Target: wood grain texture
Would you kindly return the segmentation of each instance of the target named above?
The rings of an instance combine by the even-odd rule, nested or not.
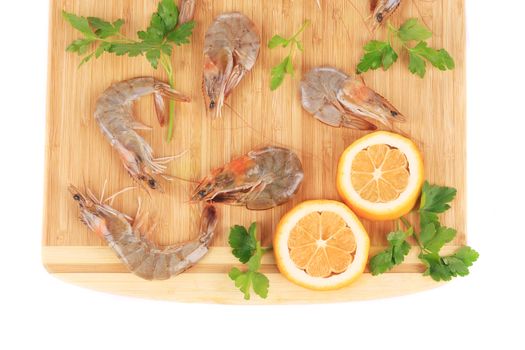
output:
[[[106,179],[109,194],[133,184],[123,168],[118,157],[103,137],[93,118],[95,102],[100,93],[113,82],[134,77],[151,75],[165,80],[164,72],[153,70],[144,57],[128,58],[105,55],[77,69],[81,58],[65,51],[66,46],[80,35],[61,18],[61,9],[87,16],[96,16],[111,20],[125,18],[124,32],[130,36],[147,26],[150,15],[155,9],[157,1],[135,0],[94,1],[51,0],[50,27],[46,158],[47,164],[43,243],[43,264],[53,273],[70,282],[110,292],[147,297],[206,302],[243,302],[242,297],[224,273],[234,264],[227,258],[227,235],[230,225],[257,222],[264,245],[270,244],[273,231],[281,216],[299,202],[309,199],[340,199],[335,188],[335,175],[338,159],[343,150],[364,133],[352,130],[331,128],[317,121],[303,110],[299,100],[298,83],[302,72],[319,65],[332,65],[348,73],[353,72],[362,52],[362,45],[372,37],[362,21],[368,14],[366,0],[323,0],[321,12],[313,0],[213,0],[197,1],[196,24],[191,45],[174,48],[175,87],[193,98],[192,103],[176,105],[175,137],[172,143],[165,143],[165,131],[156,124],[152,98],[145,98],[135,105],[136,118],[153,127],[153,131],[141,133],[160,157],[188,151],[170,166],[169,172],[178,177],[195,181],[206,175],[210,170],[258,146],[272,144],[292,148],[303,161],[305,180],[297,196],[287,204],[271,210],[256,212],[243,208],[222,206],[212,254],[200,266],[168,281],[149,284],[123,271],[104,243],[79,222],[77,209],[67,191],[67,184],[86,185],[99,194]],[[450,246],[462,245],[466,240],[465,213],[465,33],[463,0],[420,1],[405,1],[391,21],[397,26],[410,16],[422,18],[435,34],[428,44],[435,47],[445,47],[456,60],[456,70],[444,73],[430,67],[425,78],[421,79],[408,73],[405,55],[388,72],[376,71],[363,75],[367,84],[391,101],[410,121],[398,127],[417,143],[424,155],[426,177],[430,182],[456,187],[459,194],[452,207],[444,216],[445,225],[458,228],[458,237]],[[274,93],[269,90],[269,70],[288,53],[285,49],[269,50],[262,46],[256,66],[243,80],[228,100],[221,119],[212,120],[206,116],[201,89],[203,38],[207,28],[215,16],[227,11],[240,11],[252,19],[260,31],[263,44],[275,34],[291,35],[307,18],[313,23],[304,33],[305,53],[295,57],[296,79],[287,78],[281,88]],[[415,273],[422,270],[414,258],[398,268],[397,272],[373,279],[368,273],[355,285],[337,292],[323,293],[307,291],[288,282],[278,275],[271,259],[264,265],[271,275],[271,291],[266,303],[339,301],[397,295],[440,285]],[[144,192],[133,190],[117,198],[113,206],[126,213],[133,214],[140,196],[161,226],[154,239],[164,246],[189,239],[195,235],[201,207],[186,203],[195,183],[176,181],[165,184],[166,194],[154,194],[150,200]],[[392,229],[392,222],[376,223],[364,220],[374,251],[386,243],[385,234]],[[76,255],[73,259],[62,259],[69,249]],[[386,34],[380,29],[374,36],[382,39]]]

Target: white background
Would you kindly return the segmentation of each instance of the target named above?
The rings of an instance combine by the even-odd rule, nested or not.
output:
[[[470,275],[428,292],[391,299],[330,305],[268,307],[199,305],[131,299],[99,293],[63,283],[49,276],[41,265],[40,248],[42,211],[48,9],[47,0],[4,1],[0,13],[0,108],[1,112],[0,191],[0,349],[42,348],[57,349],[212,348],[251,349],[297,347],[323,349],[361,347],[400,349],[477,348],[524,349],[525,301],[524,277],[525,195],[524,143],[525,109],[525,44],[525,4],[521,1],[468,0],[468,213],[469,241],[481,254]]]

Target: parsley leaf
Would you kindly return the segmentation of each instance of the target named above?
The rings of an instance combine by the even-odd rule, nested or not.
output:
[[[76,52],[80,55],[81,55],[87,52],[94,40],[92,39],[77,39],[72,42],[67,46],[66,51],[71,52]]]
[[[232,254],[239,259],[239,261],[246,264],[255,252],[257,240],[255,236],[256,230],[256,224],[252,223],[250,227],[248,232],[245,227],[236,225],[232,227],[231,226],[228,243],[233,249]]]
[[[444,263],[442,259],[439,254],[433,253],[428,254],[421,254],[419,257],[422,262],[426,265],[427,269],[424,273],[425,276],[429,276],[436,281],[449,281],[452,279],[452,275],[450,271]]]
[[[294,50],[297,49],[302,52],[304,51],[304,47],[301,41],[297,39],[297,38],[311,22],[307,20],[303,24],[301,28],[291,37],[287,39],[279,35],[274,35],[268,43],[268,48],[273,49],[280,46],[285,48],[290,46],[290,52],[279,64],[271,69],[270,89],[273,91],[277,89],[283,82],[287,73],[294,78],[295,72],[293,61]]]
[[[369,266],[370,270],[373,275],[381,274],[391,269],[395,266],[403,262],[411,247],[406,239],[413,235],[421,251],[419,258],[426,267],[424,274],[437,281],[448,281],[455,277],[468,275],[470,266],[478,259],[479,255],[476,251],[467,246],[463,246],[450,256],[443,256],[439,254],[444,245],[452,241],[458,232],[454,229],[442,226],[437,215],[451,208],[449,204],[455,197],[457,192],[454,188],[434,185],[425,182],[422,188],[419,211],[420,217],[420,232],[418,237],[410,223],[404,218],[399,218],[408,229],[404,231],[398,230],[388,234],[388,248],[370,259]]]
[[[469,274],[468,268],[478,259],[479,253],[467,246],[464,246],[457,251],[453,255],[441,257],[436,253],[421,254],[419,258],[423,261],[427,268],[424,274],[429,276],[436,281],[448,281],[457,276],[465,276]]]
[[[172,33],[170,33],[167,37],[167,39],[171,42],[179,46],[183,44],[187,44],[190,43],[189,38],[192,34],[193,30],[195,27],[195,22],[193,21],[189,21],[177,27]]]
[[[174,72],[170,58],[173,52],[173,45],[187,44],[195,26],[195,22],[191,21],[178,25],[179,10],[174,0],[162,0],[158,3],[157,12],[152,13],[148,29],[136,32],[139,40],[126,38],[120,31],[124,23],[123,19],[118,19],[112,23],[96,17],[84,17],[63,11],[63,18],[85,36],[74,41],[65,49],[70,52],[75,52],[83,57],[79,66],[87,62],[94,57],[98,59],[104,52],[113,53],[119,56],[126,55],[130,57],[144,56],[155,70],[161,66],[168,76],[168,80],[172,88],[174,83]],[[167,136],[168,141],[172,139],[174,114],[174,101],[169,102],[169,120]]]
[[[455,238],[457,232],[455,229],[443,227],[440,226],[436,228],[434,223],[430,223],[424,226],[423,225],[420,235],[420,241],[423,248],[431,252],[438,253],[445,244],[451,241]]]
[[[244,294],[244,299],[249,301],[250,297],[250,287],[252,287],[255,293],[263,299],[267,297],[269,288],[269,281],[267,277],[261,273],[252,271],[242,272],[238,269],[234,267],[229,273],[229,277],[235,282],[235,286]]]
[[[89,24],[89,22],[87,18],[80,16],[76,16],[75,14],[69,13],[65,11],[62,11],[62,15],[65,20],[69,22],[72,26],[83,34],[86,38],[90,38],[92,39],[96,38],[96,36]]]
[[[397,34],[400,39],[405,42],[415,40],[419,41],[426,40],[432,37],[432,32],[430,31],[423,25],[418,22],[417,18],[411,18],[404,22],[398,30]]]
[[[271,49],[278,47],[278,46],[287,47],[290,41],[286,39],[279,35],[274,35],[270,40],[268,43],[268,48]]]
[[[286,74],[288,65],[289,65],[290,60],[290,56],[288,56],[284,58],[284,59],[281,63],[271,69],[271,76],[270,89],[273,91],[277,89],[282,83]]]
[[[382,67],[385,70],[391,67],[398,59],[398,55],[392,46],[397,43],[400,48],[407,51],[409,58],[409,63],[408,68],[410,72],[422,78],[426,75],[426,61],[430,62],[433,66],[443,71],[453,69],[455,65],[454,61],[450,54],[444,49],[437,50],[428,46],[426,40],[432,37],[432,32],[429,30],[415,18],[411,18],[406,21],[397,29],[393,27],[389,23],[389,34],[388,41],[370,40],[363,48],[365,52],[357,66],[357,74],[363,73],[369,70],[375,70]],[[414,47],[407,45],[414,40],[419,43]]]
[[[123,24],[124,24],[124,20],[120,19],[117,20],[112,23],[108,22],[96,17],[88,17],[88,21],[91,26],[95,29],[95,33],[98,38],[104,39],[113,36],[118,35]]]
[[[149,61],[153,68],[157,69],[158,65],[158,61],[160,58],[160,56],[161,54],[159,49],[151,49],[146,52],[146,57],[148,61]]]
[[[366,53],[361,59],[357,67],[357,73],[363,73],[369,70],[375,70],[381,67],[386,71],[392,64],[396,62],[398,58],[397,54],[389,43],[375,40],[372,40],[365,45],[364,49]]]
[[[426,72],[426,64],[424,60],[419,56],[409,51],[409,64],[408,68],[410,72],[417,75],[422,78],[425,76]]]
[[[250,286],[254,292],[262,298],[267,298],[269,286],[269,281],[267,277],[258,271],[260,269],[262,257],[267,250],[262,248],[260,242],[256,240],[256,223],[252,223],[248,230],[242,226],[233,226],[230,231],[229,244],[233,248],[232,252],[241,262],[245,263],[248,269],[244,272],[235,267],[231,269],[228,275],[235,283],[235,285],[244,295],[244,299],[250,300]]]
[[[423,184],[419,210],[421,225],[423,226],[429,223],[439,223],[437,215],[450,209],[449,203],[454,199],[457,193],[456,189],[448,187],[434,185],[430,185],[427,181]]]
[[[371,258],[369,265],[372,275],[376,275],[381,274],[402,263],[409,252],[411,248],[410,244],[405,240],[413,234],[413,229],[411,226],[406,232],[401,230],[392,232],[387,236],[388,244],[388,248],[384,251]]]
[[[449,266],[453,276],[459,275],[460,276],[465,276],[469,274],[468,267],[472,266],[475,261],[479,258],[479,253],[470,247],[468,246],[464,246],[457,251],[451,256],[443,258],[445,263]]]
[[[267,277],[261,273],[257,272],[252,272],[252,278],[253,288],[256,294],[260,296],[260,297],[264,299],[267,297],[269,288],[269,281]]]
[[[163,0],[159,3],[156,15],[161,19],[164,26],[163,32],[166,33],[170,32],[174,30],[178,22],[178,18],[179,12],[177,6],[173,0]]]
[[[454,61],[450,55],[447,51],[443,49],[437,50],[430,48],[426,42],[422,41],[413,48],[409,50],[410,63],[409,66],[410,71],[422,77],[425,75],[425,68],[426,64],[423,58],[429,61],[432,65],[440,70],[444,71],[448,69],[453,69],[455,65]]]
[[[410,49],[410,53],[418,55],[426,59],[435,67],[443,71],[449,69],[453,69],[455,66],[454,62],[452,58],[446,50],[442,49],[438,50],[428,47],[427,43],[421,40],[414,48]]]

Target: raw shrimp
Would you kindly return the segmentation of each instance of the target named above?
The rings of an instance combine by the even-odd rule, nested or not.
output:
[[[235,12],[223,14],[217,17],[208,29],[205,36],[204,51],[203,90],[205,102],[209,112],[216,117],[221,116],[221,110],[225,100],[242,79],[245,74],[252,69],[255,64],[260,49],[260,38],[253,22],[247,17],[240,13]]]
[[[164,280],[181,273],[195,264],[208,252],[217,222],[217,215],[216,208],[209,204],[204,207],[201,218],[198,237],[191,241],[161,249],[146,237],[151,234],[152,229],[148,233],[140,232],[144,223],[139,209],[134,220],[130,220],[128,216],[120,212],[93,196],[89,189],[86,195],[70,185],[69,189],[80,210],[80,218],[83,223],[107,243],[131,272],[138,276],[147,280]]]
[[[155,108],[161,126],[166,121],[166,106],[164,102],[164,97],[188,103],[189,98],[174,90],[167,84],[149,76],[122,81],[111,85],[97,100],[95,116],[100,128],[112,146],[118,153],[126,169],[132,178],[138,182],[142,181],[146,183],[149,188],[162,190],[154,175],[158,174],[162,176],[166,168],[165,164],[176,157],[154,158],[151,146],[134,130],[141,129],[152,129],[135,120],[133,116],[132,106],[133,102],[143,96],[154,94]]]
[[[373,31],[375,30],[384,23],[386,19],[392,15],[399,6],[402,0],[371,0],[370,7],[372,14],[371,18]]]
[[[259,210],[268,209],[282,204],[289,200],[298,190],[304,176],[302,165],[296,154],[289,150],[284,148],[270,146],[251,151],[247,154],[237,158],[222,167],[212,170],[210,175],[203,180],[195,190],[192,196],[193,201],[202,200],[233,205],[245,205],[248,209]]]
[[[303,107],[317,119],[331,126],[351,128],[362,130],[373,130],[377,129],[376,125],[363,118],[368,118],[389,127],[392,122],[400,122],[405,121],[405,117],[389,102],[384,98],[358,80],[332,67],[316,67],[305,74],[301,82],[301,99]]]
[[[194,16],[195,8],[196,4],[196,0],[180,0],[179,11],[178,23],[183,24],[192,20]]]

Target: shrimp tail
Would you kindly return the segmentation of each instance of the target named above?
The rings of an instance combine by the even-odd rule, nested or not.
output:
[[[180,1],[179,10],[180,8],[178,24],[183,24],[192,20],[194,16],[196,4],[196,0],[182,0]]]
[[[166,98],[177,101],[186,102],[190,102],[191,98],[171,88],[168,84],[161,82],[156,81],[154,89],[154,101],[156,114],[160,125],[164,126],[167,120],[168,111],[166,106],[165,99]]]
[[[238,65],[236,65],[232,70],[232,71],[225,84],[224,93],[221,104],[221,108],[224,102],[224,98],[228,97],[231,92],[240,82],[244,76],[246,72],[246,71],[242,66]]]
[[[201,218],[200,227],[201,236],[199,237],[199,241],[204,244],[208,245],[213,237],[218,217],[216,207],[210,203],[205,206],[203,210]]]

